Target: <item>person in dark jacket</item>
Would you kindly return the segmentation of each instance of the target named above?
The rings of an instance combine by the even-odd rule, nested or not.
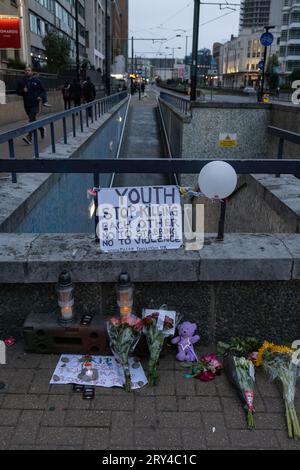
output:
[[[86,103],[89,103],[95,100],[96,98],[96,90],[95,86],[92,82],[89,76],[87,78],[83,85],[83,96]]]
[[[83,96],[85,103],[89,103],[94,101],[96,98],[96,89],[89,76],[87,78],[83,85]],[[91,117],[92,119],[92,112],[93,114],[92,108],[89,108],[88,113],[90,118]]]
[[[72,101],[73,101],[74,107],[77,107],[81,106],[82,92],[82,87],[78,79],[75,78],[70,88],[70,93]]]
[[[25,111],[29,119],[29,122],[36,122],[40,107],[40,102],[44,107],[48,108],[52,106],[48,104],[46,91],[41,82],[33,73],[31,67],[27,67],[25,72],[25,76],[18,82],[17,87],[17,94],[23,97]],[[28,136],[23,138],[24,142],[29,145],[32,143],[32,133],[29,133]],[[43,140],[45,137],[45,128],[41,127],[39,130]]]
[[[67,110],[71,109],[71,86],[69,82],[70,81],[66,81],[64,87],[62,88],[62,92],[64,103],[64,109]]]

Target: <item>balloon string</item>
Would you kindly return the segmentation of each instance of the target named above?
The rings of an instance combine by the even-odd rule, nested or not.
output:
[[[178,187],[179,190],[182,197],[185,198],[191,198],[189,199],[196,198],[203,198],[203,197],[207,198],[207,196],[203,193],[199,191],[200,192],[195,191],[188,187]],[[228,200],[226,199],[222,199],[208,198],[209,199],[213,202],[211,203],[221,202],[225,202]]]

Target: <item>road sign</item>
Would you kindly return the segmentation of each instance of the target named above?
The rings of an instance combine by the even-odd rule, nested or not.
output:
[[[264,61],[263,60],[259,62],[258,65],[258,69],[263,70],[264,68]]]
[[[268,47],[272,45],[274,41],[274,37],[272,33],[268,32],[267,32],[263,34],[260,39],[261,43],[264,47]]]
[[[235,133],[223,133],[225,134],[220,134],[219,139],[219,147],[222,148],[233,148],[237,147],[237,134]]]

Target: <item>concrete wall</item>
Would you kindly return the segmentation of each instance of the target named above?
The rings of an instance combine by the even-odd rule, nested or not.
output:
[[[267,134],[267,126],[269,122],[269,108],[262,105],[243,103],[236,104],[228,103],[196,103],[192,108],[192,118],[190,124],[183,127],[183,158],[202,159],[219,158],[223,159],[232,158],[247,158],[251,159],[265,157],[267,153],[269,138]],[[220,148],[219,139],[220,133],[237,133],[238,147],[227,149]]]
[[[192,159],[217,159],[242,158],[247,159],[264,158],[274,156],[270,151],[271,139],[266,130],[270,120],[270,106],[248,103],[212,103],[198,102],[192,105],[191,116],[183,115],[175,108],[164,101],[160,100],[169,138],[172,143],[174,157]],[[237,147],[228,149],[219,147],[219,138],[221,133],[232,133],[237,134]],[[195,186],[195,175],[182,175],[181,179],[182,185]]]
[[[299,338],[300,330],[299,306],[300,302],[300,235],[228,235],[223,243],[210,240],[200,252],[185,252],[184,249],[166,252],[106,255],[100,252],[99,247],[88,235],[9,235],[1,234],[0,239],[0,337],[18,333],[26,316],[33,312],[41,314],[57,310],[57,298],[54,286],[62,269],[69,269],[75,282],[76,308],[78,314],[100,311],[103,316],[114,314],[116,310],[115,285],[121,270],[128,271],[136,285],[135,298],[135,308],[138,315],[144,307],[158,308],[162,304],[181,312],[185,317],[198,323],[202,341],[207,343],[221,339],[225,340],[235,335],[244,336],[249,335],[276,341],[289,341]]]
[[[287,175],[280,178],[270,175],[247,175],[239,178],[238,191],[230,201],[227,206],[225,229],[226,233],[300,233],[300,180],[292,176]],[[205,233],[217,232],[220,214],[220,203],[212,202],[205,198],[201,198],[194,201],[194,204],[204,204],[205,208]]]

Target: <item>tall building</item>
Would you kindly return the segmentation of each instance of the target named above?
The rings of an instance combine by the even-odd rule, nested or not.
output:
[[[283,10],[281,38],[280,41],[280,54],[281,72],[284,74],[289,74],[295,70],[300,68],[300,0],[285,0]]]
[[[114,0],[111,7],[112,9],[112,59],[112,63],[114,63],[116,57],[121,56],[125,57],[125,67],[124,71],[127,70],[128,50],[128,0]]]
[[[267,59],[275,54],[279,56],[280,41],[282,21],[282,10],[287,0],[242,0],[241,4],[240,21],[240,31],[238,37],[231,37],[231,40],[225,43],[222,50],[222,65],[223,73],[222,80],[224,86],[235,88],[241,88],[245,86],[256,86],[260,83],[261,73],[258,66],[264,55],[264,48],[260,42],[260,38],[266,26],[273,26],[272,32],[274,39],[272,46],[268,47],[268,54]]]
[[[87,49],[88,59],[93,66],[94,66],[96,70],[100,70],[103,72],[105,65],[105,38],[106,30],[105,15],[106,7],[105,0],[88,0],[86,3],[86,18],[87,40]]]
[[[261,29],[265,26],[272,25],[277,26],[281,24],[282,8],[285,0],[241,0],[240,23],[240,31],[244,29],[248,29],[259,28]]]
[[[42,67],[47,64],[47,60],[44,47],[42,43],[43,38],[50,29],[58,30],[60,34],[65,36],[70,40],[71,46],[71,60],[76,61],[76,18],[75,1],[78,1],[78,19],[79,41],[79,51],[80,59],[83,60],[87,58],[86,49],[86,25],[85,21],[86,15],[86,0],[29,0],[28,11],[29,9],[29,25],[32,63],[37,67]]]

